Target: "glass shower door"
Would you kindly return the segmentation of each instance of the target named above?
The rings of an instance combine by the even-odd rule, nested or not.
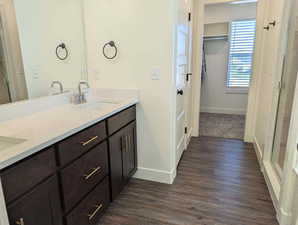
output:
[[[279,102],[277,110],[277,116],[276,123],[274,140],[273,145],[272,162],[276,170],[279,177],[281,177],[284,166],[286,152],[286,148],[291,117],[292,107],[293,103],[297,77],[298,67],[297,60],[298,62],[298,31],[296,30],[294,39],[290,40],[293,44],[289,44],[287,56],[287,62],[285,62],[285,67],[284,71],[280,85],[280,89]]]

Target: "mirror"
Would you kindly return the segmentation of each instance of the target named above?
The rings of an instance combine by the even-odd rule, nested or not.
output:
[[[12,102],[60,93],[59,86],[55,85],[51,88],[52,81],[60,81],[63,85],[64,90],[76,88],[80,80],[87,80],[85,49],[82,0],[52,0],[48,1],[40,0],[0,0],[0,104],[4,104]]]

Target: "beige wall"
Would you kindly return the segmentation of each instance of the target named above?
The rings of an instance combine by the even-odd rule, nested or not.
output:
[[[138,151],[139,169],[136,176],[166,182],[170,182],[169,178],[174,170],[173,165],[173,156],[174,152],[172,144],[172,94],[174,81],[172,68],[174,59],[172,50],[173,42],[174,12],[174,1],[167,0],[163,1],[157,0],[115,0],[111,1],[101,0],[89,0],[84,2],[87,47],[88,53],[88,75],[93,86],[107,88],[136,88],[140,90],[140,104],[138,108]],[[106,42],[114,40],[119,50],[119,54],[115,60],[109,60],[105,59],[102,54],[102,47]],[[151,74],[156,69],[160,71],[160,80],[151,80]]]

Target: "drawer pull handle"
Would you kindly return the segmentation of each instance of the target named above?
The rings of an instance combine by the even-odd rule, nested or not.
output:
[[[94,168],[92,172],[86,175],[84,175],[85,180],[87,180],[97,173],[97,172],[101,170],[101,167],[99,166],[95,168]]]
[[[20,225],[25,225],[24,220],[25,219],[21,218],[15,222],[17,223],[15,224]]]
[[[99,136],[95,136],[93,137],[87,141],[85,142],[81,142],[82,146],[85,146],[96,140],[98,137]]]
[[[89,214],[88,213],[89,221],[91,221],[93,219],[103,206],[101,203],[100,205],[96,205],[96,208],[93,213]]]

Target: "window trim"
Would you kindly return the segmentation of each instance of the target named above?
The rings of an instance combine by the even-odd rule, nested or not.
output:
[[[243,21],[256,20],[256,18],[248,18],[244,19],[234,20],[230,22],[228,28],[229,26],[228,34],[229,32],[228,39],[228,45],[227,64],[227,70],[225,82],[225,93],[228,94],[248,94],[250,86],[250,82],[249,85],[246,87],[228,87],[229,68],[230,55],[230,51],[232,32],[232,22]],[[250,81],[251,81],[253,74],[254,57],[255,53],[256,34],[256,30],[255,32],[254,41],[253,53],[252,51],[253,59],[251,64],[252,66],[252,72],[250,77]]]

